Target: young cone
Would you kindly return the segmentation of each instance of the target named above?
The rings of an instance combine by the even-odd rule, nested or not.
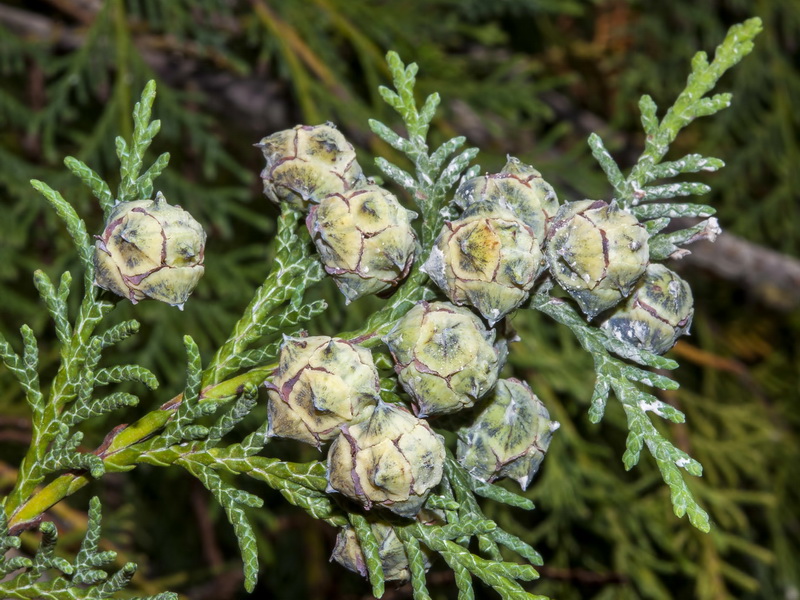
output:
[[[513,157],[509,157],[505,166],[498,174],[489,174],[464,181],[455,193],[455,203],[463,209],[468,209],[475,204],[484,203],[508,210],[529,227],[541,246],[544,242],[547,227],[559,208],[557,196],[551,185],[544,180],[539,171]]]
[[[96,272],[95,285],[127,298],[134,304],[145,298],[150,298],[182,308],[204,273],[203,261],[206,235],[199,223],[186,211],[179,206],[170,206],[159,191],[154,200],[143,200],[120,203],[110,212],[102,235],[96,237],[94,260]]]
[[[601,325],[609,334],[636,347],[658,354],[662,354],[670,349],[680,336],[688,332],[694,311],[692,293],[689,285],[674,272],[659,264],[651,264],[629,298],[610,315]]]
[[[584,313],[591,319],[601,312],[614,306],[629,294],[649,263],[648,234],[642,225],[629,213],[614,203],[608,204],[602,201],[586,200],[564,204],[559,210],[550,227],[546,244],[546,256],[552,276],[577,302]]]
[[[544,267],[540,244],[531,228],[506,209],[485,202],[471,205],[459,220],[445,223],[426,262],[422,268],[454,304],[461,305],[467,304],[476,308],[492,326],[527,299],[536,278]]]
[[[394,286],[407,275],[413,261],[416,237],[410,223],[416,214],[403,208],[392,193],[376,185],[367,185],[357,189],[327,196],[317,205],[311,207],[306,222],[309,231],[325,268],[346,298],[348,303],[362,296],[382,292]]]
[[[541,401],[536,397],[526,383],[515,379],[501,379],[470,426],[458,432],[457,459],[472,476],[484,482],[491,482],[504,477],[515,479],[524,491],[530,483],[544,458],[554,431],[558,429],[560,423],[550,420],[548,412]]]
[[[345,425],[329,449],[327,467],[329,490],[338,492],[358,502],[368,509],[375,505],[382,506],[401,516],[412,517],[418,513],[432,488],[441,480],[445,455],[444,439],[432,430],[426,421],[418,418],[401,406],[380,401],[367,420],[352,426]]]
[[[319,447],[337,435],[342,424],[359,422],[367,417],[379,398],[379,376],[370,351],[345,340],[323,336],[301,338],[286,338],[281,349],[279,366],[273,379],[267,386],[269,399],[268,414],[270,435],[298,440]]]
[[[458,307],[446,302],[421,302],[409,311],[384,338],[396,362],[395,368],[400,383],[413,400],[415,412],[421,417],[438,414],[452,413],[471,406],[494,385],[505,356],[505,344],[495,344],[495,331],[487,329],[478,317],[468,309]]]
[[[291,129],[278,132],[262,139],[256,146],[262,149],[267,164],[261,173],[264,195],[277,204],[285,202],[306,211],[311,203],[317,203],[330,194],[346,192],[363,181],[363,175],[352,146],[330,122],[319,126],[298,125]]]

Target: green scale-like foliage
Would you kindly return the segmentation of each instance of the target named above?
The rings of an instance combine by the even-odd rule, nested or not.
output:
[[[100,551],[99,544],[101,536],[101,504],[99,498],[93,497],[90,502],[87,530],[73,563],[55,554],[58,537],[56,525],[48,521],[40,524],[41,541],[32,559],[21,556],[8,559],[0,558],[0,572],[4,575],[13,574],[0,582],[0,592],[8,599],[79,600],[101,600],[115,597],[118,592],[126,587],[137,570],[135,563],[128,563],[112,574],[105,570],[116,559],[116,551]],[[21,539],[9,532],[6,516],[4,512],[0,516],[0,549],[19,548]],[[166,592],[142,598],[140,600],[177,600],[177,594]]]

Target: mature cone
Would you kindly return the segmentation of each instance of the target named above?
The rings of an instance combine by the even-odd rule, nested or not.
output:
[[[368,419],[356,425],[344,425],[329,449],[327,467],[329,491],[336,491],[360,503],[367,509],[378,504],[401,516],[412,517],[418,513],[432,488],[441,480],[445,455],[443,438],[432,431],[427,422],[414,416],[402,406],[380,401]]]
[[[182,308],[204,272],[203,260],[206,235],[200,224],[186,211],[179,206],[170,206],[159,191],[154,199],[119,203],[108,216],[104,230],[96,239],[94,259],[96,285],[127,298],[134,304],[147,297]]]
[[[555,215],[559,207],[557,196],[551,185],[544,180],[539,171],[510,156],[505,166],[498,174],[488,174],[470,179],[461,184],[455,194],[455,202],[462,208],[467,209],[477,203],[485,202],[509,210],[533,230],[534,237],[538,240],[539,244],[543,245],[549,222]]]
[[[381,292],[395,285],[407,275],[413,261],[416,238],[410,222],[417,215],[403,208],[394,195],[377,185],[366,185],[357,189],[327,196],[319,204],[312,207],[307,217],[306,224],[325,267],[349,302],[365,295]]]
[[[508,210],[486,202],[471,205],[458,220],[445,223],[426,262],[422,268],[456,305],[473,305],[492,325],[523,303],[527,298],[536,278],[544,266],[540,245],[543,237],[537,238],[532,229]]]
[[[298,125],[291,129],[278,132],[262,139],[256,146],[261,148],[267,164],[261,173],[264,194],[275,203],[287,202],[303,210],[307,209],[310,203],[317,203],[329,194],[345,192],[358,185],[364,178],[352,146],[330,122],[319,126]]]
[[[632,344],[638,348],[661,354],[672,348],[678,337],[688,332],[693,316],[693,296],[689,285],[675,273],[662,265],[654,263],[649,265],[644,275],[628,299],[612,313],[601,326],[617,339]]]
[[[438,414],[452,413],[472,405],[494,386],[503,362],[505,345],[494,345],[495,332],[486,328],[478,317],[468,309],[458,307],[446,302],[421,302],[409,311],[384,338],[396,362],[395,369],[401,384],[413,399],[415,412],[421,417]]]
[[[378,544],[378,552],[386,581],[395,581],[402,583],[410,580],[410,573],[409,562],[403,545],[397,536],[394,529],[391,525],[380,522],[372,522],[370,526]],[[368,571],[365,558],[362,549],[355,532],[351,527],[347,526],[339,531],[331,558],[346,568],[359,574],[363,577],[367,577]],[[425,567],[427,571],[431,564],[428,552],[423,550],[425,558]]]
[[[620,208],[614,202],[610,205],[602,201],[586,200],[564,204],[554,219],[548,232],[546,255],[551,273],[557,282],[576,300],[585,314],[591,319],[599,313],[618,304],[622,298],[628,296],[647,266],[649,259],[648,235],[644,227],[628,212]]]
[[[380,386],[378,373],[369,350],[345,340],[322,336],[301,338],[286,338],[281,349],[278,368],[272,381],[267,384],[269,399],[268,408],[269,432],[272,436],[290,438],[318,446],[338,435],[340,426],[359,422],[367,418],[379,398]]]
[[[501,379],[470,427],[460,430],[457,451],[458,460],[473,477],[485,482],[491,482],[499,478],[508,477],[516,480],[522,488],[526,489],[539,467],[549,446],[553,432],[559,427],[559,423],[550,420],[548,412],[542,403],[525,383],[515,379]]]

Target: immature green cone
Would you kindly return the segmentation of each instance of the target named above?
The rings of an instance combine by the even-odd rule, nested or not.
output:
[[[455,305],[473,305],[492,325],[523,303],[527,298],[536,278],[544,266],[540,248],[542,237],[537,239],[532,229],[508,210],[486,202],[472,204],[458,220],[445,223],[426,262],[422,268]]]
[[[287,202],[303,210],[307,209],[310,203],[317,203],[330,194],[348,191],[362,181],[363,175],[352,146],[331,123],[316,126],[298,125],[291,129],[278,132],[262,139],[256,146],[261,148],[267,164],[261,174],[264,186],[264,194],[275,203]]]
[[[359,422],[367,417],[379,398],[380,386],[378,373],[369,350],[345,340],[321,336],[301,338],[286,338],[281,349],[278,368],[271,382],[267,384],[269,400],[268,407],[269,435],[293,439],[318,446],[338,435],[340,426]]]
[[[391,525],[379,521],[369,524],[378,544],[378,549],[385,581],[407,582],[410,578],[409,562],[403,545],[397,536],[394,529]],[[359,574],[363,577],[367,577],[368,571],[365,558],[362,549],[355,532],[351,527],[347,526],[339,531],[331,558],[346,568]],[[423,550],[425,554],[425,569],[429,568],[431,564],[428,553]]]
[[[675,273],[662,265],[656,263],[649,265],[644,275],[632,293],[623,304],[618,307],[601,326],[617,339],[657,354],[662,354],[672,348],[678,338],[688,332],[693,316],[693,296],[689,285]]]
[[[357,189],[328,195],[317,205],[311,207],[306,222],[309,231],[322,260],[325,269],[332,277],[349,302],[365,295],[377,293],[391,288],[406,276],[413,261],[416,238],[410,222],[417,215],[403,208],[394,195],[377,185],[366,185]]]
[[[206,235],[200,224],[186,211],[179,206],[170,206],[159,191],[154,200],[141,200],[121,203],[114,207],[107,219],[104,230],[96,239],[94,258],[96,285],[127,298],[134,304],[145,298],[152,298],[182,308],[204,272],[203,260]]]
[[[614,203],[610,205],[602,201],[584,200],[563,205],[550,226],[545,252],[551,273],[555,279],[578,303],[585,314],[591,319],[601,312],[614,306],[630,293],[647,266],[649,259],[648,235],[644,227],[629,213]]]
[[[488,174],[470,179],[461,184],[455,194],[455,203],[465,210],[477,203],[485,202],[508,210],[532,229],[535,238],[543,245],[549,222],[557,212],[559,207],[557,196],[551,185],[544,180],[539,171],[510,156],[505,166],[498,174]]]
[[[421,302],[408,312],[383,339],[389,348],[396,363],[395,368],[401,385],[412,397],[416,414],[421,417],[438,414],[452,413],[471,406],[494,385],[503,362],[505,344],[495,344],[495,332],[487,329],[478,317],[468,309],[458,307],[446,302]]]
[[[538,469],[548,448],[554,431],[559,428],[559,423],[550,420],[548,412],[542,403],[533,393],[527,384],[516,379],[500,379],[470,427],[460,430],[457,448],[457,459],[473,477],[485,482],[491,482],[504,477],[515,479],[524,490],[528,486]]]
[[[368,509],[375,505],[382,506],[401,516],[412,517],[418,513],[432,488],[441,480],[445,455],[443,438],[432,431],[427,422],[414,416],[402,406],[380,401],[367,420],[355,425],[344,425],[329,449],[327,467],[329,490],[338,492],[358,502]]]

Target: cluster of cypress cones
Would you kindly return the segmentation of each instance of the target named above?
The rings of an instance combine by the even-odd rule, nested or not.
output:
[[[322,447],[330,441],[327,460],[329,492],[338,492],[367,509],[378,508],[429,524],[443,517],[422,507],[443,476],[445,440],[430,427],[429,418],[468,410],[469,423],[458,428],[457,458],[471,475],[487,483],[508,476],[526,488],[536,473],[558,425],[525,382],[499,378],[512,337],[503,319],[524,304],[545,271],[577,304],[585,315],[617,339],[654,353],[665,353],[688,330],[693,312],[690,287],[672,271],[649,260],[648,233],[635,217],[615,203],[587,200],[560,204],[554,191],[537,170],[511,157],[502,171],[462,181],[452,202],[462,210],[460,218],[445,223],[422,267],[448,301],[420,302],[394,324],[382,340],[394,360],[394,374],[409,403],[382,400],[380,375],[370,350],[344,339],[323,336],[284,338],[276,373],[268,384],[269,433]],[[368,294],[390,294],[408,274],[419,251],[412,223],[417,215],[403,207],[394,195],[364,176],[351,144],[330,123],[317,126],[300,126],[268,136],[259,143],[267,162],[262,174],[265,195],[275,203],[287,203],[307,213],[306,224],[322,264],[349,303]],[[148,297],[182,306],[202,274],[205,233],[185,210],[167,205],[161,197],[126,203],[116,206],[96,244],[97,285],[135,301]],[[409,579],[408,559],[390,525],[378,519],[372,523],[387,581]],[[353,531],[346,528],[340,531],[333,558],[345,566],[365,575],[365,561]]]

